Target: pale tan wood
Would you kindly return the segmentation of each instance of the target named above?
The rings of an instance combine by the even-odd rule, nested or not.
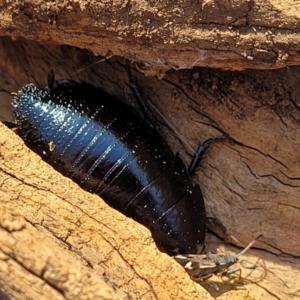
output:
[[[210,299],[208,293],[200,286],[192,282],[180,265],[170,257],[158,251],[148,230],[109,207],[98,197],[85,192],[70,180],[61,176],[28,149],[16,135],[0,124],[0,192],[5,194],[1,199],[1,242],[2,264],[0,272],[5,275],[0,277],[0,285],[9,296],[14,296],[15,282],[20,282],[19,299],[23,298],[33,299],[36,292],[46,298],[49,288],[54,295],[52,299],[56,298],[55,289],[59,290],[58,295],[66,299],[115,299],[107,286],[107,298],[96,293],[106,290],[98,286],[105,278],[111,287],[120,289],[134,299],[186,299],[186,294],[191,299]],[[24,269],[23,273],[12,272],[9,279],[3,270],[9,268],[17,268],[19,263]],[[20,214],[41,232],[19,218],[13,219],[16,213]],[[45,285],[45,290],[36,291],[36,286]],[[23,275],[27,280],[22,282]],[[10,264],[18,265],[10,267]]]
[[[74,254],[69,251],[62,251],[62,247],[44,234],[41,233],[22,217],[16,214],[14,207],[16,204],[13,198],[9,198],[7,194],[0,192],[0,197],[1,201],[0,206],[0,237],[1,241],[0,248],[0,278],[1,286],[0,290],[12,299],[103,299],[107,300],[114,299],[118,299],[122,295],[106,284],[103,279],[83,264]]]

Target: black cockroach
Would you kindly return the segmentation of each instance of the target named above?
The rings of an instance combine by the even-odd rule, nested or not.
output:
[[[13,106],[17,121],[18,133],[29,147],[57,170],[79,184],[83,189],[101,196],[109,205],[144,225],[150,230],[159,249],[169,254],[201,253],[204,245],[206,216],[202,193],[198,185],[193,185],[189,173],[179,156],[175,156],[156,129],[143,119],[129,106],[119,99],[94,86],[84,82],[77,82],[70,80],[54,80],[54,75],[48,78],[48,87],[42,87],[31,85],[27,85],[14,97]]]
[[[193,265],[192,271],[197,273],[197,279],[204,279],[213,273],[220,272],[237,260],[220,263],[222,255],[212,256],[208,254],[198,256],[203,260],[210,261],[210,267],[198,261],[195,269],[195,257],[183,254],[199,254],[203,251],[206,226],[206,213],[202,194],[198,185],[193,185],[190,175],[199,161],[199,153],[203,152],[204,146],[200,147],[188,170],[179,157],[173,153],[157,130],[137,114],[134,109],[121,100],[90,84],[63,79],[57,80],[50,74],[47,87],[27,85],[14,97],[13,106],[17,121],[18,133],[29,147],[57,170],[77,183],[84,189],[100,196],[112,207],[142,224],[150,230],[159,249],[171,255],[181,254],[174,258],[188,270]]]

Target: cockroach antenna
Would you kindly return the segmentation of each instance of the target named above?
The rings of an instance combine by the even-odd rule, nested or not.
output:
[[[68,76],[72,76],[76,74],[80,73],[85,70],[92,67],[97,64],[108,60],[112,57],[113,57],[113,54],[109,53],[107,54],[106,55],[106,56],[86,66],[77,70],[73,73],[72,73]]]

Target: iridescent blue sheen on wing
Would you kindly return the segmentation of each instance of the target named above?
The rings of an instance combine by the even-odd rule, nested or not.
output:
[[[175,157],[158,132],[152,128],[130,107],[122,101],[91,85],[66,80],[56,81],[52,88],[28,85],[23,88],[14,99],[13,105],[18,124],[18,132],[30,148],[61,173],[71,178],[86,190],[99,195],[111,206],[146,226],[150,229],[159,248],[171,254],[178,253],[198,253],[202,250],[205,234],[205,209],[202,195],[199,187],[193,185],[185,167],[179,158]]]

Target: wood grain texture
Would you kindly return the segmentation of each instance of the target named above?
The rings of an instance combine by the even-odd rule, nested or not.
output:
[[[7,259],[12,256],[12,262],[22,266],[26,282],[19,286],[19,290],[27,296],[27,291],[31,293],[33,288],[28,282],[32,281],[35,285],[45,285],[46,289],[39,292],[46,297],[48,289],[54,289],[52,299],[56,299],[55,291],[63,299],[105,299],[96,294],[106,290],[98,286],[105,278],[110,288],[106,287],[112,296],[107,299],[116,299],[112,292],[112,287],[119,287],[127,294],[134,299],[185,299],[187,293],[191,299],[210,299],[206,291],[192,282],[182,268],[171,258],[157,250],[148,230],[109,207],[98,197],[85,192],[70,180],[61,176],[23,145],[21,140],[1,124],[0,142],[1,151],[0,166],[0,191],[6,195],[1,200],[1,233],[5,243],[1,243],[2,259],[2,271],[11,264]],[[6,286],[11,284],[7,277],[3,275],[1,285]],[[22,215],[29,222],[25,222],[20,219],[13,219],[15,213]],[[22,274],[12,273],[10,278],[18,278]],[[44,234],[39,233],[32,225],[40,230]],[[52,242],[48,240],[47,235],[51,236]],[[3,290],[9,292],[12,288]]]
[[[300,45],[299,25],[300,19],[300,6],[298,2],[293,0],[273,0],[261,1],[257,0],[225,1],[210,0],[190,1],[103,1],[105,2],[78,0],[69,2],[53,1],[0,1],[0,35],[7,35],[15,38],[21,37],[45,43],[65,44],[91,50],[98,55],[118,55],[134,61],[141,62],[144,72],[149,75],[154,74],[163,74],[170,68],[183,69],[199,66],[242,70],[247,68],[262,69],[279,68],[290,65],[298,65],[300,61],[299,49]]]
[[[0,271],[1,290],[12,299],[106,299],[118,299],[123,295],[106,284],[102,278],[94,273],[69,251],[62,251],[62,248],[54,241],[37,230],[26,220],[17,214],[12,204],[15,199],[9,197],[1,191],[0,196],[1,200],[0,233],[1,242],[0,251]]]

